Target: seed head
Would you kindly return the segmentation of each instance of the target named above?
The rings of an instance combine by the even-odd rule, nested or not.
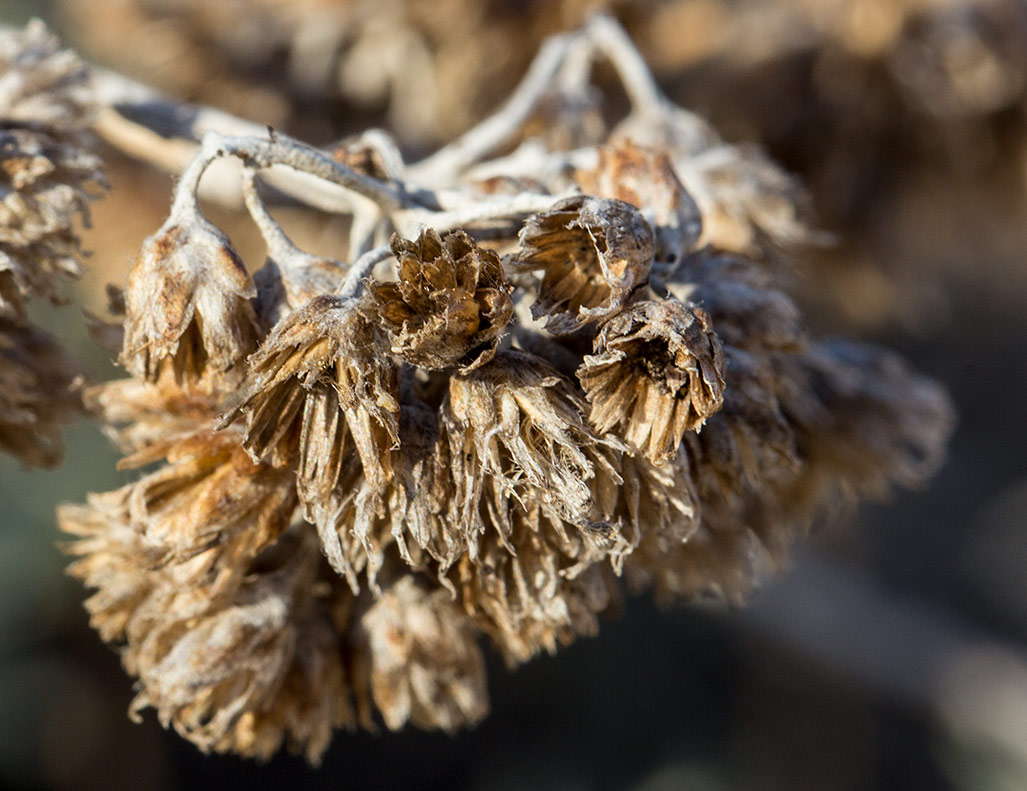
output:
[[[590,420],[602,434],[616,428],[624,440],[657,464],[662,464],[674,456],[685,432],[699,430],[707,418],[720,408],[724,393],[724,364],[721,347],[706,313],[699,307],[668,299],[660,301],[645,300],[636,303],[602,324],[594,342],[595,354],[586,357],[577,374],[591,406]]]
[[[495,355],[500,336],[512,315],[511,286],[505,281],[500,260],[496,252],[477,246],[465,232],[455,231],[441,235],[429,228],[423,230],[416,241],[407,241],[394,234],[390,244],[399,263],[398,282],[376,283],[371,289],[382,324],[389,332],[393,353],[412,364],[431,369],[441,369],[457,366],[466,372],[485,363]]]
[[[615,313],[624,305],[632,291],[647,280],[654,256],[654,239],[652,229],[636,208],[622,201],[579,196],[558,201],[550,211],[535,215],[525,225],[519,234],[520,250],[511,258],[511,266],[518,271],[542,270],[543,274],[532,309],[534,318],[544,320],[546,329],[556,335],[569,334]]]

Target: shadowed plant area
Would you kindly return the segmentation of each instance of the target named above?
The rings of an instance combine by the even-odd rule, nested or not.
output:
[[[1014,611],[1003,624],[987,587],[972,587],[996,554],[965,562],[955,541],[986,495],[973,454],[1002,461],[952,434],[979,389],[967,387],[973,352],[936,337],[853,337],[887,319],[849,323],[834,283],[850,278],[858,224],[821,228],[803,184],[755,144],[731,142],[691,109],[680,78],[661,80],[655,21],[680,6],[682,29],[719,18],[725,39],[760,15],[744,1],[729,13],[718,2],[611,4],[612,15],[555,5],[569,24],[500,34],[538,53],[519,67],[520,83],[490,85],[489,108],[410,132],[427,105],[396,110],[412,75],[479,94],[487,88],[447,75],[445,20],[468,4],[445,3],[434,21],[415,3],[372,8],[342,1],[285,9],[253,0],[201,18],[192,6],[120,0],[95,7],[157,37],[152,51],[175,59],[234,19],[248,18],[248,51],[289,64],[289,80],[263,85],[259,68],[221,72],[255,99],[245,108],[189,103],[74,54],[40,21],[0,30],[0,447],[8,456],[0,480],[13,554],[39,558],[41,584],[15,600],[0,659],[13,673],[0,689],[31,724],[0,757],[0,777],[25,787],[178,787],[223,774],[219,786],[292,784],[400,788],[1014,788],[1027,753],[1014,713],[998,718],[988,706],[1027,677]],[[384,51],[373,45],[378,27],[408,36],[389,67],[388,104],[338,116],[344,137],[311,145],[293,134],[329,131],[315,115],[352,104]],[[817,15],[790,0],[765,5],[811,25],[799,48],[865,45],[884,8],[866,0],[841,36],[830,3]],[[101,54],[103,37],[69,5],[63,18],[70,41]],[[340,80],[329,87],[300,68],[328,46]],[[863,59],[882,56],[926,10],[913,8]],[[459,24],[484,32],[505,12],[486,2]],[[1018,535],[998,507],[995,540],[1015,556]],[[19,628],[45,607],[57,607],[55,626]],[[68,722],[101,722],[88,736],[68,737]],[[255,35],[263,20],[296,36]],[[126,759],[123,734],[137,734],[138,754]],[[973,493],[955,505],[957,478]]]

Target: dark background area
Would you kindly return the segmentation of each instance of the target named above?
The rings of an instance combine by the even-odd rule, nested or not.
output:
[[[338,734],[319,769],[285,755],[263,764],[203,754],[176,735],[162,730],[149,710],[139,726],[126,717],[132,682],[86,622],[81,586],[64,576],[53,507],[117,485],[116,456],[94,426],[82,422],[67,432],[68,457],[58,472],[28,472],[6,457],[0,466],[0,786],[27,789],[322,788],[381,789],[565,789],[833,791],[872,789],[1006,791],[1027,788],[1027,273],[1027,139],[1022,98],[980,120],[988,129],[988,162],[972,168],[942,138],[944,122],[910,114],[884,129],[875,113],[842,109],[800,91],[812,65],[800,56],[759,74],[721,68],[715,60],[667,75],[664,82],[679,102],[709,115],[730,139],[754,140],[810,184],[823,226],[839,235],[838,249],[800,268],[808,282],[799,292],[811,329],[883,343],[901,352],[921,371],[946,383],[960,416],[947,464],[924,491],[904,492],[823,525],[795,553],[793,567],[739,611],[707,606],[659,610],[646,598],[633,599],[599,634],[510,672],[493,655],[489,672],[492,713],[478,729],[449,736],[422,732]],[[77,307],[39,314],[105,377],[116,374],[109,361],[84,338]],[[53,4],[4,0],[0,21],[13,25],[36,13],[61,26]],[[140,189],[166,207],[169,178],[152,172]],[[160,219],[122,222],[135,247]],[[90,281],[79,296],[86,305],[96,298],[100,285]],[[847,178],[836,162],[847,157],[860,164]],[[126,271],[130,253],[112,265]]]

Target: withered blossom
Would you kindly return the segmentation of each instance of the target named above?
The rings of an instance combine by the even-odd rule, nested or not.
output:
[[[578,170],[575,174],[575,180],[584,193],[600,197],[621,200],[638,208],[655,231],[655,263],[667,267],[672,267],[695,246],[702,232],[702,217],[694,200],[681,183],[669,155],[664,150],[637,145],[631,139],[624,139],[613,145],[606,145],[598,147],[598,162],[595,168]]]
[[[398,730],[408,722],[420,728],[450,731],[479,722],[488,712],[484,659],[470,621],[446,590],[425,585],[409,573],[384,589],[380,597],[361,614],[353,628],[354,652],[353,672],[358,716],[365,727],[374,728],[372,700],[389,729]]]
[[[239,431],[216,432],[210,424],[188,437],[153,446],[124,460],[121,467],[138,467],[164,459],[169,463],[132,484],[128,501],[129,518],[139,534],[141,546],[155,566],[190,561],[189,573],[208,580],[212,586],[227,584],[226,580],[245,569],[250,561],[273,543],[292,521],[298,502],[291,471],[252,460],[240,446]]]
[[[58,464],[63,451],[59,430],[79,413],[77,387],[86,371],[55,339],[30,323],[25,304],[33,296],[61,304],[60,284],[79,275],[82,253],[76,225],[88,223],[88,203],[105,184],[98,157],[92,152],[85,130],[95,109],[86,66],[71,52],[60,50],[57,39],[38,21],[21,31],[0,31],[0,451],[10,453],[27,465],[49,467]]]
[[[543,650],[551,653],[580,636],[591,636],[598,632],[600,615],[613,610],[619,602],[619,590],[610,564],[604,562],[609,555],[608,551],[586,531],[576,529],[551,510],[537,503],[509,514],[509,535],[503,536],[497,531],[484,535],[478,556],[464,555],[454,569],[455,584],[462,604],[511,665],[527,661]]]
[[[519,233],[520,250],[513,254],[510,263],[515,271],[541,270],[543,274],[532,309],[533,316],[544,321],[546,330],[557,335],[569,334],[617,312],[636,288],[647,281],[654,258],[654,239],[652,229],[638,210],[624,201],[576,196],[556,202],[552,209],[531,217]]]
[[[914,485],[934,471],[951,427],[951,410],[941,390],[878,349],[810,339],[775,270],[753,257],[697,248],[699,232],[731,249],[764,252],[799,227],[789,180],[720,140],[706,123],[658,98],[598,146],[599,116],[575,101],[570,60],[522,124],[553,124],[546,102],[556,102],[559,123],[498,160],[474,162],[476,146],[503,148],[525,129],[509,129],[497,144],[487,123],[441,156],[442,189],[376,135],[324,157],[283,137],[219,139],[246,160],[245,203],[268,244],[268,264],[250,281],[222,231],[188,210],[196,182],[180,181],[171,220],[147,242],[127,288],[122,359],[133,378],[87,389],[85,402],[139,474],[132,483],[59,510],[74,574],[94,590],[86,605],[95,629],[116,646],[139,687],[132,714],[147,708],[202,749],[267,758],[285,742],[316,762],[338,726],[455,728],[476,724],[488,710],[482,636],[513,665],[595,632],[628,590],[651,589],[661,601],[710,595],[740,603],[827,505],[848,494],[879,494],[891,483]],[[317,178],[327,172],[383,209],[354,219],[351,255],[395,230],[426,229],[356,260],[343,286],[344,264],[294,249],[262,202],[253,178],[269,157]],[[0,330],[22,319],[12,272],[0,270]],[[392,250],[397,266],[391,277],[363,267]],[[557,137],[587,146],[576,152],[551,150]],[[590,194],[564,198],[573,176]],[[517,170],[535,155],[545,166]]]
[[[591,428],[584,415],[586,405],[569,380],[560,375],[544,361],[521,352],[509,351],[498,354],[492,362],[470,373],[454,375],[440,413],[440,450],[448,461],[454,483],[452,524],[459,527],[473,555],[485,526],[479,509],[491,505],[497,509],[496,527],[505,533],[510,530],[503,512],[539,501],[571,524],[604,536],[607,532],[609,492],[621,481],[611,460],[623,448],[613,437],[602,437]],[[605,484],[597,497],[591,485],[593,478]]]
[[[285,742],[316,764],[336,727],[354,722],[340,647],[327,604],[319,599],[315,583],[320,563],[316,541],[289,534],[281,558],[268,557],[263,566],[231,588],[215,590],[188,575],[183,579],[176,564],[150,569],[137,531],[131,526],[126,490],[91,496],[88,506],[64,506],[58,511],[62,529],[78,537],[66,550],[79,557],[68,570],[96,591],[86,603],[93,624],[105,639],[121,646],[125,668],[139,678],[139,689],[131,708],[134,718],[145,707],[154,707],[163,725],[173,727],[204,751],[229,752],[267,760]]]
[[[169,365],[180,382],[201,380],[208,373],[214,377],[239,373],[238,365],[256,347],[257,327],[251,299],[256,296],[256,289],[241,260],[224,232],[197,215],[186,225],[168,223],[145,241],[137,262],[131,271],[125,293],[126,311],[124,344],[119,360],[137,378],[156,382],[164,365]]]
[[[71,52],[60,50],[57,39],[39,21],[20,31],[0,33],[0,229],[0,281],[8,274],[22,296],[39,296],[57,303],[62,301],[57,288],[60,282],[79,276],[82,254],[75,222],[88,223],[88,203],[105,184],[100,159],[92,150],[85,131],[95,108],[87,67]],[[11,291],[0,283],[0,309],[13,298]]]
[[[338,497],[352,491],[352,485],[340,492],[340,481],[362,475],[367,484],[368,507],[378,513],[391,471],[391,450],[398,441],[398,407],[395,370],[387,356],[384,335],[369,321],[367,302],[323,294],[280,321],[250,360],[247,383],[241,404],[226,416],[225,423],[246,415],[246,430],[242,445],[257,460],[266,460],[276,466],[295,465],[299,495],[309,519],[318,526],[330,561],[356,585],[344,548],[349,536],[338,534],[336,522],[341,505]]]
[[[705,312],[700,308],[671,299],[639,301],[602,324],[594,342],[595,355],[587,355],[578,371],[578,378],[591,405],[590,420],[602,434],[615,429],[624,440],[659,465],[674,456],[686,431],[696,431],[720,408],[724,395],[724,362],[720,343]]]
[[[391,240],[392,251],[399,263],[397,282],[376,283],[371,289],[379,315],[390,336],[393,353],[412,364],[431,369],[442,369],[458,365],[465,372],[486,363],[495,355],[500,336],[512,315],[511,287],[505,280],[500,259],[495,252],[479,246],[463,231],[453,231],[440,236],[435,230],[426,227],[413,242],[394,235]]]
[[[766,269],[744,258],[703,251],[687,258],[666,286],[678,297],[701,305],[712,321],[718,336],[724,344],[741,348],[792,351],[798,350],[805,342],[805,330],[799,308],[779,287]]]
[[[662,116],[631,116],[610,134],[610,142],[622,145],[629,140],[639,145],[665,151],[672,161],[676,174],[699,209],[702,219],[702,231],[697,245],[750,255],[760,254],[768,247],[792,247],[820,242],[822,235],[811,229],[809,199],[799,181],[774,163],[757,146],[733,146],[724,142],[703,119],[681,108],[675,108]]]
[[[40,467],[53,467],[60,461],[63,451],[60,428],[74,419],[79,412],[78,385],[85,373],[82,365],[73,359],[52,337],[28,324],[0,318],[0,449],[13,455],[25,464]]]

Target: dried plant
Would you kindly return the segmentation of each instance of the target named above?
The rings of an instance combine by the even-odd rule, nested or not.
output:
[[[94,108],[86,67],[69,51],[60,51],[57,40],[38,22],[21,32],[0,32],[0,448],[33,466],[53,466],[60,461],[62,449],[58,428],[78,414],[78,397],[73,388],[84,371],[49,334],[31,325],[25,312],[27,298],[36,297],[60,304],[59,283],[79,276],[82,255],[75,227],[76,220],[88,222],[87,203],[104,183],[99,158],[92,153],[86,131]]]
[[[478,722],[488,710],[480,636],[487,636],[511,665],[595,632],[629,585],[669,600],[711,595],[737,602],[785,559],[788,546],[832,501],[923,482],[940,463],[953,415],[944,392],[884,351],[847,342],[811,340],[768,259],[786,244],[811,240],[790,182],[758,155],[723,144],[703,121],[667,101],[621,28],[599,15],[579,30],[550,39],[514,96],[491,117],[425,160],[407,165],[386,135],[371,132],[328,153],[276,133],[205,135],[180,176],[167,222],[145,242],[124,294],[124,320],[102,334],[118,339],[129,378],[88,388],[85,403],[125,454],[123,468],[147,468],[133,483],[59,510],[74,574],[95,591],[86,603],[94,628],[120,648],[126,669],[138,679],[133,715],[147,708],[202,749],[266,758],[285,743],[317,762],[336,727],[414,726],[449,730]],[[203,215],[197,197],[204,172],[227,159],[243,167],[227,173],[267,245],[267,261],[251,278],[224,232]],[[299,250],[272,216],[263,182],[297,202],[350,218],[349,248],[334,261]],[[602,56],[619,73],[632,106],[629,116],[608,132],[591,106],[590,63]],[[104,94],[129,130],[154,95],[108,76]],[[194,136],[206,123],[242,124],[199,110],[179,133]]]

